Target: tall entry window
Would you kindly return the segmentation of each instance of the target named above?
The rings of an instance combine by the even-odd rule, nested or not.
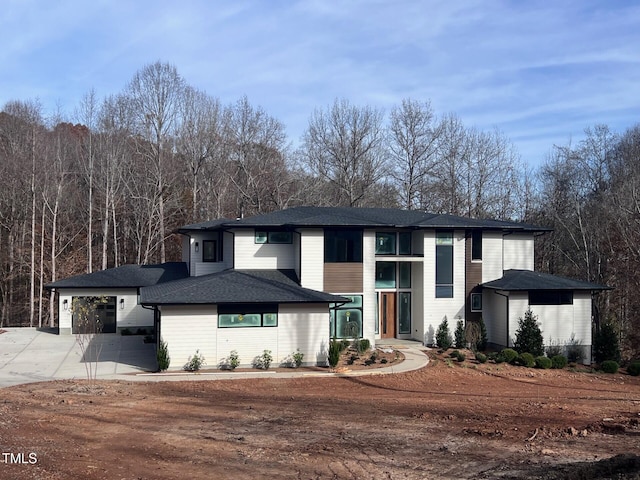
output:
[[[363,235],[361,230],[340,230],[326,229],[324,233],[324,259],[325,263],[343,262],[353,262],[361,263],[363,254],[362,251],[362,239]]]
[[[436,298],[453,298],[453,232],[436,232]]]

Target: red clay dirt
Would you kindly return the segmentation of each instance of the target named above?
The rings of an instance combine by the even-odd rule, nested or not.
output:
[[[640,378],[627,375],[531,369],[506,365],[458,363],[433,354],[429,366],[411,373],[357,377],[315,377],[145,383],[108,381],[89,386],[83,381],[60,381],[11,387],[0,391],[0,460],[0,479],[254,479],[258,478],[307,479],[393,479],[640,478]]]

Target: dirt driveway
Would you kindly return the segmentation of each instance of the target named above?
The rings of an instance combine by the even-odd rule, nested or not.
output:
[[[435,357],[426,368],[408,373],[369,377],[264,379],[205,382],[101,382],[91,389],[81,382],[63,381],[3,388],[0,403],[0,449],[25,462],[0,464],[0,478],[25,479],[200,479],[219,478],[250,479],[262,478],[439,479],[477,478],[484,479],[534,478],[640,478],[640,457],[631,455],[600,463],[617,455],[640,453],[640,378],[626,375],[535,370],[502,365],[451,364]]]

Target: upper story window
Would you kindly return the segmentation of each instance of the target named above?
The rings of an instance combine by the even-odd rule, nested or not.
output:
[[[453,232],[436,232],[436,298],[453,298]]]
[[[411,232],[376,232],[375,255],[411,255],[412,251],[411,242],[412,235]]]
[[[573,291],[545,290],[533,290],[529,292],[529,305],[568,305],[573,304]]]
[[[292,244],[292,232],[288,231],[263,231],[255,230],[255,244]]]
[[[213,240],[203,240],[202,244],[203,248],[203,262],[222,262],[222,242],[217,239]]]
[[[471,250],[471,257],[472,261],[482,261],[482,230],[473,230],[471,236],[471,243],[472,241]]]
[[[361,230],[343,230],[325,229],[324,236],[324,263],[345,262],[350,262],[361,263],[363,254],[362,251],[362,239],[363,235]]]

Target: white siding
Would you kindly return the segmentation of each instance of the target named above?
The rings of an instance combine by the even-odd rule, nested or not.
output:
[[[488,342],[497,345],[505,346],[507,342],[506,318],[507,314],[507,298],[505,298],[506,292],[497,292],[493,290],[484,289],[483,294],[483,309],[482,316],[487,332],[487,336]]]
[[[375,266],[376,262],[375,251],[375,230],[367,230],[363,232],[363,329],[363,338],[369,339],[372,345],[375,344],[376,312],[375,273]]]
[[[489,231],[484,231],[483,236],[482,253],[483,257],[482,262],[482,283],[498,279],[503,276],[503,236],[501,232]]]
[[[137,293],[137,289],[106,289],[102,290],[90,289],[61,289],[59,292],[59,323],[60,333],[71,333],[72,323],[72,314],[71,310],[72,300],[74,296],[116,296],[116,325],[118,329],[125,328],[153,327],[154,323],[153,310],[145,309],[138,305]],[[65,299],[67,302],[67,311],[63,307]],[[125,300],[122,309],[120,300]]]
[[[235,250],[234,254],[235,258],[234,263],[236,269],[295,269],[297,265],[294,246],[293,244],[255,244],[255,233],[253,229],[239,230],[235,232]]]
[[[564,344],[570,340],[573,333],[575,339],[582,345],[591,345],[591,297],[590,292],[575,292],[573,305],[535,305],[531,306],[532,312],[537,315],[540,327],[542,332],[545,345],[549,344],[550,340],[556,343]]]
[[[303,229],[300,233],[300,242],[301,246],[300,251],[301,258],[300,263],[300,279],[302,287],[322,291],[324,286],[324,232],[320,229]]]
[[[533,234],[510,234],[504,236],[504,254],[503,258],[504,270],[515,269],[530,270],[534,271],[534,241]]]
[[[278,327],[258,327],[236,328],[218,328],[217,347],[218,354],[217,363],[222,362],[229,356],[231,351],[237,350],[240,362],[243,367],[251,367],[257,357],[263,354],[264,350],[271,350],[271,354],[273,358],[273,367],[277,366],[279,362],[280,354],[278,346],[278,330],[280,329],[281,319],[278,314]]]
[[[508,347],[513,347],[515,339],[515,335],[519,325],[519,319],[522,318],[529,307],[528,302],[528,292],[510,292],[509,299],[509,313],[508,330],[509,342]]]
[[[446,318],[452,335],[458,319],[465,317],[465,236],[464,231],[455,230],[453,237],[454,243],[453,247],[454,267],[454,298],[435,298],[435,264],[436,254],[435,231],[426,231],[424,238],[424,273],[423,277],[424,291],[424,344],[432,344],[435,340],[435,334],[441,322]]]
[[[277,344],[279,355],[275,359],[277,364],[287,361],[287,357],[299,349],[304,355],[303,363],[309,365],[326,365],[328,352],[329,338],[329,319],[328,306],[324,304],[309,304],[307,305],[280,305],[277,332]]]
[[[206,364],[204,368],[215,368],[218,364],[216,345],[217,323],[217,306],[200,306],[182,305],[180,306],[162,306],[160,329],[162,338],[167,344],[170,361],[170,369],[179,370],[186,364],[190,356],[194,355],[197,349],[204,356]]]

